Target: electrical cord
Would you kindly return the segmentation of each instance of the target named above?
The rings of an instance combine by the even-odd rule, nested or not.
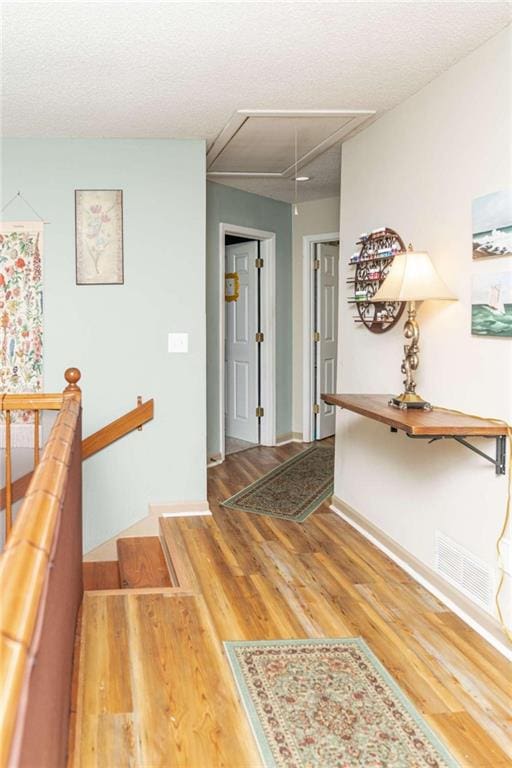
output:
[[[492,418],[487,418],[452,409],[434,406],[433,411],[455,414],[476,419],[482,421],[490,422],[506,428],[506,432],[509,450],[508,461],[508,475],[507,498],[503,523],[495,545],[496,549],[499,575],[499,580],[495,595],[495,605],[499,621],[504,633],[510,642],[512,642],[512,631],[506,624],[503,615],[500,603],[500,595],[504,584],[505,576],[505,572],[501,549],[501,545],[507,531],[511,515],[512,481],[512,426],[503,420]]]

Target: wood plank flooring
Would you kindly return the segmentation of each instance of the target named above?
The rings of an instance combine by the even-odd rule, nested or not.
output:
[[[296,443],[277,448],[256,448],[227,458],[225,463],[209,470],[209,499],[214,517],[168,518],[162,528],[169,550],[178,561],[176,571],[186,582],[187,595],[123,593],[85,595],[83,610],[75,747],[70,765],[75,768],[136,766],[142,768],[257,768],[261,762],[244,713],[238,700],[222,644],[222,640],[362,636],[464,768],[504,768],[512,765],[511,698],[512,665],[438,601],[330,510],[326,504],[301,524],[222,509],[218,503],[304,447]]]
[[[118,560],[114,561],[102,561],[98,562],[90,561],[83,562],[82,567],[84,587],[86,591],[92,590],[117,589],[121,587]]]
[[[171,587],[171,581],[160,541],[157,536],[122,538],[117,540],[117,547],[121,588],[132,589],[150,587]]]

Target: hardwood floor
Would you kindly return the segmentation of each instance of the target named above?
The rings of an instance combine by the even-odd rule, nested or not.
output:
[[[164,590],[143,594],[135,592],[87,593],[84,598],[75,745],[71,766],[111,768],[138,766],[146,768],[256,768],[261,762],[244,713],[238,700],[222,644],[222,640],[352,636],[362,636],[464,768],[504,768],[512,765],[512,743],[509,687],[512,665],[437,600],[330,510],[326,504],[301,524],[222,509],[218,503],[304,447],[298,443],[276,448],[259,447],[230,457],[223,464],[209,470],[209,497],[213,517],[168,518],[162,530],[180,576],[183,595]]]
[[[117,540],[118,561],[94,561],[84,562],[82,566],[85,591],[111,590],[119,589],[164,588],[173,586],[165,559],[160,540],[157,536],[121,538]]]
[[[147,587],[171,587],[171,582],[160,541],[157,536],[151,537],[141,537],[121,538],[117,540],[117,546],[121,587],[131,589]]]
[[[117,589],[121,587],[118,561],[83,562],[82,566],[84,590],[88,591],[92,590]]]

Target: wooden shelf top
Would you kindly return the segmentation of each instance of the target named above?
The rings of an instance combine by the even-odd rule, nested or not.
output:
[[[439,436],[444,435],[473,436],[498,436],[507,434],[507,429],[505,425],[496,424],[492,421],[475,418],[471,416],[464,416],[455,412],[446,412],[439,410],[434,406],[433,411],[415,410],[401,410],[387,404],[392,395],[374,394],[321,394],[322,400],[332,405],[338,406],[406,432],[411,435]]]

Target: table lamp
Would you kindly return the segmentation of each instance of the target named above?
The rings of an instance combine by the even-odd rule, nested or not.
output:
[[[404,409],[410,408],[431,410],[432,406],[416,393],[416,385],[414,374],[419,364],[419,328],[416,318],[416,302],[433,299],[442,300],[456,300],[456,298],[440,278],[427,252],[413,250],[410,244],[407,250],[399,253],[395,256],[388,274],[376,294],[372,298],[372,302],[384,304],[388,302],[407,302],[408,318],[404,327],[404,337],[410,342],[404,345],[404,358],[400,369],[405,376],[404,383],[406,391],[390,400],[388,404]]]

